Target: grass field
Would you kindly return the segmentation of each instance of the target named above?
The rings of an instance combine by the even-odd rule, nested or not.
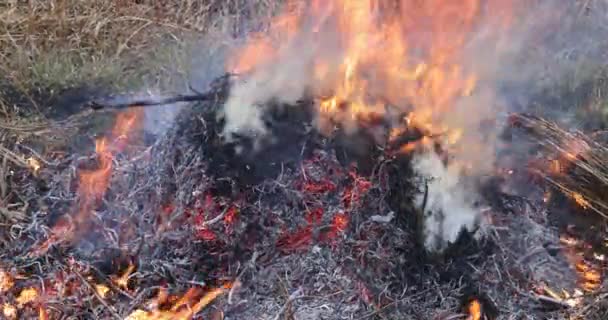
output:
[[[183,80],[193,68],[190,64],[193,57],[201,53],[192,51],[203,36],[212,37],[215,45],[242,31],[246,17],[268,14],[276,7],[276,1],[261,0],[257,1],[232,0],[184,1],[121,0],[117,1],[52,0],[48,1],[35,0],[26,2],[9,1],[0,5],[0,72],[4,75],[0,81],[0,86],[5,92],[0,95],[0,104],[5,108],[15,101],[26,101],[41,109],[47,98],[66,88],[77,86],[109,86],[114,89],[129,89],[138,88],[142,85],[168,87],[174,86],[176,81]]]

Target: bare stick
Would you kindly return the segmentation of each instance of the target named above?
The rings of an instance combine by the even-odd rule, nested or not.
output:
[[[156,98],[127,100],[122,102],[112,103],[105,103],[97,101],[90,102],[90,105],[93,110],[108,109],[124,109],[136,107],[142,107],[166,105],[182,102],[209,101],[215,99],[217,96],[217,92],[208,92],[210,93],[186,95],[182,94],[173,96]]]
[[[101,101],[99,100],[88,103],[93,110],[108,109],[124,109],[136,107],[144,107],[165,105],[169,105],[182,102],[210,101],[215,99],[223,93],[230,78],[235,75],[228,73],[214,80],[211,84],[209,89],[205,92],[201,92],[195,91],[191,94],[179,94],[163,97],[133,98],[128,96],[123,99],[114,98],[115,101]]]

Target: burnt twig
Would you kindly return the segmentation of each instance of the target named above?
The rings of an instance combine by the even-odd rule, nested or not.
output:
[[[169,105],[182,102],[195,102],[210,101],[215,99],[224,92],[230,79],[235,75],[229,74],[225,74],[214,80],[206,92],[195,91],[191,88],[194,93],[190,94],[179,94],[162,97],[134,98],[128,96],[121,99],[116,97],[110,98],[111,101],[105,101],[95,100],[88,103],[93,110],[110,109],[118,109],[118,110],[136,107],[145,107],[165,105]]]
[[[180,94],[173,96],[157,98],[139,99],[129,100],[117,102],[105,102],[94,101],[90,103],[90,107],[94,110],[107,109],[124,109],[136,107],[158,106],[163,105],[170,105],[175,103],[184,102],[209,101],[213,99],[217,96],[216,92],[209,92],[202,94],[193,94],[189,95],[185,94]]]

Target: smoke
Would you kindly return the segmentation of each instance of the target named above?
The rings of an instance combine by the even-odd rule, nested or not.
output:
[[[591,57],[600,62],[602,49],[596,40],[607,24],[596,22],[608,20],[605,16],[596,19],[592,28],[577,5],[545,0],[528,1],[514,0],[421,1],[405,0],[382,3],[375,1],[337,1],[312,1],[312,5],[292,7],[277,19],[282,24],[271,24],[267,32],[253,35],[229,68],[247,71],[245,76],[233,88],[222,115],[226,121],[225,133],[229,140],[234,133],[261,136],[269,134],[262,118],[266,102],[273,99],[290,105],[310,92],[316,97],[332,96],[351,104],[341,108],[323,101],[318,103],[317,125],[321,130],[337,121],[352,133],[359,130],[361,108],[368,114],[379,114],[396,124],[406,113],[413,112],[413,122],[437,132],[451,130],[443,141],[451,158],[446,163],[431,151],[416,155],[412,162],[417,175],[432,178],[428,185],[427,218],[425,225],[429,249],[443,249],[442,243],[454,241],[461,228],[470,229],[480,218],[473,204],[477,190],[462,182],[465,176],[484,177],[493,172],[500,129],[510,107],[511,97],[502,93],[504,87],[519,87],[528,89],[524,96],[567,73],[576,63],[572,49],[581,57]],[[393,114],[386,111],[387,104],[399,110]]]
[[[463,187],[459,172],[454,172],[455,167],[446,167],[437,154],[429,152],[416,157],[413,162],[413,169],[421,176],[431,178],[424,182],[427,192],[418,195],[415,200],[417,207],[424,207],[425,218],[422,232],[424,236],[424,244],[429,250],[438,251],[445,249],[447,243],[454,242],[463,229],[472,231],[478,221],[478,212],[472,205],[475,199],[475,194]]]

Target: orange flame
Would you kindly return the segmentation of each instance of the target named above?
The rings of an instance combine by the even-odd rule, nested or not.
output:
[[[123,289],[128,289],[129,280],[131,275],[135,269],[135,265],[131,264],[130,263],[128,267],[122,275],[113,279],[113,282],[118,286]]]
[[[479,301],[478,300],[474,300],[469,303],[468,310],[469,315],[468,319],[471,320],[481,320],[482,316],[482,307]]]
[[[36,288],[26,288],[21,291],[16,299],[17,304],[20,306],[33,302],[37,300],[39,296],[38,292]]]
[[[178,298],[170,308],[166,310],[162,310],[158,307],[165,303],[169,298],[165,290],[160,290],[157,300],[153,305],[156,307],[151,311],[145,311],[140,309],[136,310],[127,317],[126,320],[190,320],[218,297],[231,288],[231,284],[228,284],[222,287],[212,289],[202,294],[202,290],[196,288],[192,288],[185,293],[182,297]]]
[[[67,216],[56,224],[51,231],[51,236],[34,250],[32,254],[37,255],[43,254],[54,244],[61,241],[70,241],[78,236],[76,232],[84,232],[83,224],[87,223],[89,216],[94,209],[97,203],[104,195],[109,185],[112,171],[113,154],[116,152],[121,152],[126,148],[128,140],[128,134],[133,131],[138,119],[141,117],[142,109],[134,108],[118,115],[110,137],[104,137],[96,140],[95,149],[98,159],[98,169],[80,172],[78,192],[79,198],[76,213],[72,216]]]
[[[11,274],[5,271],[0,267],[0,294],[9,291],[15,284],[14,278],[11,275]]]
[[[329,131],[336,122],[352,128],[353,120],[363,120],[386,114],[388,108],[398,108],[400,112],[410,113],[411,123],[420,128],[448,135],[448,144],[459,142],[464,128],[453,127],[445,114],[460,98],[468,96],[475,90],[478,76],[470,71],[462,62],[467,42],[482,20],[482,8],[493,13],[493,26],[497,36],[512,20],[511,8],[500,1],[491,1],[484,7],[481,0],[448,1],[442,0],[417,1],[413,0],[401,0],[388,3],[376,0],[362,0],[358,1],[340,0],[332,1],[312,0],[306,8],[299,7],[293,2],[289,2],[288,9],[276,18],[266,32],[252,35],[250,40],[228,63],[228,69],[235,72],[255,72],[305,50],[312,51],[310,74],[316,96],[325,97],[318,102],[318,124],[320,128]],[[415,146],[406,146],[403,151],[408,153]],[[307,44],[302,50],[302,42]]]
[[[38,310],[39,312],[39,320],[48,320],[49,318],[48,314],[45,308],[41,306],[40,306]]]
[[[570,194],[572,198],[576,203],[578,205],[584,209],[588,209],[590,207],[590,203],[589,202],[584,196],[579,193],[575,192],[573,192]]]
[[[564,254],[569,261],[571,265],[576,271],[579,277],[578,285],[584,292],[593,292],[600,288],[603,278],[602,272],[597,264],[585,259],[581,252],[587,244],[582,241],[570,236],[562,235],[560,238],[560,242],[566,246]]]

